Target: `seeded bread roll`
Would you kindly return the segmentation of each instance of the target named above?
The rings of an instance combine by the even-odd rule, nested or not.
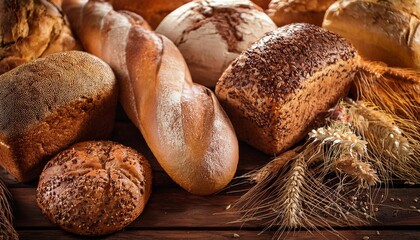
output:
[[[341,0],[332,5],[326,12],[323,27],[342,36],[350,41],[358,51],[362,57],[368,60],[385,62],[388,66],[393,66],[420,69],[420,0],[415,0]]]
[[[87,53],[76,51],[70,51],[51,55],[20,66],[0,76],[0,165],[20,181],[29,181],[37,178],[46,162],[51,157],[75,142],[90,139],[101,139],[110,135],[113,128],[117,98],[117,85],[115,77],[110,67],[105,63],[96,57]]]
[[[337,35],[310,24],[292,24],[280,28],[268,34],[245,51],[232,63],[219,80],[216,86],[216,93],[222,105],[228,114],[235,128],[238,138],[263,151],[268,154],[276,154],[284,151],[302,139],[320,117],[336,104],[341,97],[345,96],[356,71],[359,58],[353,47],[345,40]]]
[[[69,27],[68,23],[58,7],[48,0],[0,0],[0,74],[9,71],[15,67],[43,56],[58,52],[72,50],[81,50],[80,46],[74,38]]]
[[[325,12],[331,4],[333,4],[336,0],[272,0],[268,6],[267,13],[278,26],[283,26],[292,23],[310,23],[321,27]]]
[[[151,194],[151,167],[143,155],[128,147],[112,142],[100,141],[96,142],[92,141],[79,143],[61,152],[50,161],[45,167],[39,181],[36,196],[37,202],[43,213],[51,222],[58,225],[64,230],[81,235],[99,235],[110,234],[123,228],[136,219],[141,213]]]

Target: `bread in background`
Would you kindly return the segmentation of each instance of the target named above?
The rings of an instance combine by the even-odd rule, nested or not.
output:
[[[145,19],[152,28],[155,29],[163,19],[165,17],[171,12],[182,5],[191,1],[192,0],[105,0],[112,4],[115,10],[127,10],[138,14]]]
[[[53,223],[65,230],[76,234],[92,236],[110,234],[123,228],[135,220],[142,212],[151,194],[152,182],[152,174],[150,165],[143,155],[128,147],[114,142],[102,141],[89,141],[79,143],[70,147],[56,155],[44,168],[38,184],[36,200],[43,214]]]
[[[53,156],[70,145],[82,140],[107,138],[111,133],[113,128],[117,101],[117,83],[111,68],[105,63],[96,57],[87,53],[78,51],[68,51],[50,55],[22,65],[0,76],[0,165],[18,180],[26,182],[38,178],[46,162]]]
[[[278,26],[286,25],[292,23],[308,23],[316,25],[321,27],[325,12],[330,5],[336,1],[334,0],[272,0],[266,12]]]
[[[217,81],[227,67],[242,51],[246,49],[254,42],[258,40],[266,33],[275,30],[277,27],[265,13],[257,6],[248,0],[211,0],[203,1],[196,1],[186,4],[169,14],[161,23],[156,30],[159,33],[164,35],[173,41],[183,55],[189,67],[193,81],[208,87],[215,87]]]
[[[323,27],[340,35],[349,40],[355,47],[363,58],[374,61],[381,61],[390,66],[414,68],[419,69],[420,65],[420,0],[394,0],[390,1],[376,0],[341,0],[332,5],[326,13],[325,18],[323,23]]]
[[[267,9],[271,0],[252,0],[252,2],[253,2],[260,7],[265,10],[266,9]]]
[[[0,0],[0,74],[1,74],[29,61],[58,52],[70,50],[81,50],[80,46],[73,36],[66,20],[58,7],[48,0],[30,0],[24,1]]]

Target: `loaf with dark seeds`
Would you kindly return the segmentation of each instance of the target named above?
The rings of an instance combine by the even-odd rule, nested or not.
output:
[[[284,151],[305,137],[310,128],[342,97],[346,95],[357,68],[359,57],[353,47],[344,39],[324,29],[308,24],[292,24],[280,28],[268,34],[245,51],[232,63],[219,80],[216,86],[216,93],[222,105],[228,114],[235,128],[238,138],[263,151],[268,154],[276,154]]]

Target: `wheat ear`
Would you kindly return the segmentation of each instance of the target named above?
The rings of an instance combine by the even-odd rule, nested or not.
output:
[[[9,240],[7,239],[13,240],[18,239],[18,235],[16,231],[13,226],[13,218],[12,211],[10,203],[11,199],[11,195],[7,188],[6,187],[3,181],[0,178],[0,238],[2,239]]]
[[[359,132],[368,143],[371,157],[370,161],[375,162],[379,165],[383,165],[385,169],[384,173],[390,173],[403,180],[418,183],[420,182],[420,145],[417,136],[413,136],[411,132],[407,133],[399,127],[404,121],[397,117],[380,110],[378,107],[366,102],[360,101],[356,102],[350,99],[346,99],[346,105],[349,111],[352,126]],[[404,129],[410,128],[409,122],[405,121]]]

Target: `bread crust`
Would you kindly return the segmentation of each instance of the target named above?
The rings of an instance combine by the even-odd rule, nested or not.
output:
[[[331,4],[333,4],[335,0],[272,0],[266,12],[278,26],[283,26],[292,23],[308,23],[316,25],[321,27],[325,12]]]
[[[99,139],[109,136],[113,128],[118,90],[115,77],[109,66],[99,59],[87,53],[75,51],[69,51],[51,55],[20,66],[0,76],[0,97],[1,101],[0,110],[0,164],[20,181],[29,181],[38,177],[46,161],[55,154],[77,141],[91,139]]]
[[[342,97],[346,94],[349,88],[357,66],[358,56],[353,47],[337,35],[310,24],[292,24],[280,28],[268,34],[240,55],[223,74],[216,86],[216,94],[232,121],[239,139],[244,141],[270,155],[281,153],[305,137],[310,128]]]
[[[76,144],[56,155],[45,167],[39,181],[37,191],[36,200],[42,212],[51,222],[72,233],[83,235],[103,235],[112,233],[125,227],[137,218],[142,212],[150,196],[152,187],[152,174],[150,165],[143,155],[130,148],[114,142],[104,141],[90,141]]]
[[[67,1],[63,8],[86,49],[110,64],[121,84],[121,102],[129,118],[140,130],[149,147],[160,164],[172,179],[189,192],[202,195],[211,194],[220,190],[226,186],[234,176],[238,161],[238,143],[232,125],[212,92],[205,87],[193,83],[186,64],[181,54],[174,44],[167,38],[147,30],[140,26],[128,22],[125,16],[116,11],[107,3],[91,2],[85,4],[77,0]]]
[[[30,0],[26,1],[16,0],[3,0],[0,3],[0,73],[1,74],[29,61],[58,52],[72,50],[80,50],[81,48],[78,42],[74,39],[67,21],[64,17],[59,8],[47,0]]]
[[[420,69],[420,6],[417,0],[392,0],[350,0],[346,1],[338,1],[330,7],[326,13],[323,23],[323,27],[342,36],[350,41],[355,47],[363,58],[373,61],[381,61],[390,66],[404,67]]]

